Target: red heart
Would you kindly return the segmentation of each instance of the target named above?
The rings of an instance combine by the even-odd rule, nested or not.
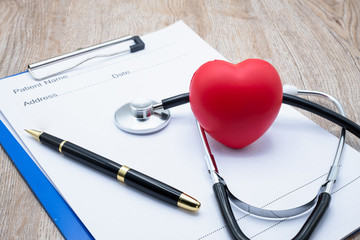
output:
[[[225,145],[232,148],[242,148],[254,142],[264,134],[274,121],[280,109],[282,101],[282,86],[280,78],[275,68],[269,63],[263,60],[257,59],[249,59],[242,62],[235,64],[219,60],[211,61],[204,64],[195,72],[192,78],[190,86],[190,102],[192,111],[202,127],[216,140]]]

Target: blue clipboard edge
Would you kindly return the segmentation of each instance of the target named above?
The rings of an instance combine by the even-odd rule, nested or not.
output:
[[[65,239],[94,239],[94,238],[86,227],[56,189],[31,158],[1,120],[0,121],[0,143],[22,176],[25,181],[45,210],[57,227]],[[16,74],[0,79],[0,81],[7,78],[21,74],[26,73],[27,71]]]
[[[23,72],[17,73],[12,75],[1,78],[0,79],[1,80],[9,78],[15,76],[26,73],[27,72],[29,71],[25,71]]]

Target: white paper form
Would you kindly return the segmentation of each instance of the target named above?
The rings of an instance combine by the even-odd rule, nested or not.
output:
[[[169,27],[142,37],[146,45],[145,50],[130,54],[85,63],[78,68],[55,77],[41,81],[35,81],[26,73],[0,80],[0,110],[57,188],[96,239],[160,239],[231,239],[226,228],[212,190],[212,183],[203,160],[204,153],[189,104],[171,109],[172,117],[170,125],[158,133],[141,136],[126,133],[118,129],[114,122],[114,113],[123,104],[142,97],[158,100],[188,91],[192,75],[200,65],[210,60],[224,58],[194,33],[181,21]],[[264,136],[252,145],[242,150],[233,150],[210,140],[219,169],[231,189],[239,198],[256,206],[279,209],[298,206],[312,199],[325,179],[336,148],[337,139],[291,108],[284,105],[274,124]],[[198,199],[202,204],[200,212],[190,213],[162,202],[55,152],[40,144],[27,134],[23,129],[37,129],[70,141],[121,164],[128,166],[164,182]],[[360,226],[360,208],[356,206],[360,192],[360,168],[359,153],[346,145],[339,179],[335,186],[332,202],[328,211],[313,235],[313,239],[339,239]],[[235,209],[235,213],[244,232],[253,239],[290,239],[298,231],[308,215],[296,219],[281,221],[260,220]]]

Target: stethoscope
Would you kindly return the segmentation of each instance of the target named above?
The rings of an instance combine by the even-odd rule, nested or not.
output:
[[[308,239],[314,230],[324,214],[330,203],[331,197],[331,192],[337,178],[339,170],[341,157],[345,141],[345,134],[346,130],[360,138],[360,126],[345,117],[345,114],[342,106],[335,98],[328,94],[316,91],[303,90],[299,90],[294,86],[284,85],[282,103],[286,104],[311,112],[337,124],[342,128],[337,147],[336,153],[325,182],[321,186],[317,195],[309,202],[301,206],[289,209],[281,210],[274,210],[259,208],[251,205],[235,197],[228,188],[225,181],[221,176],[218,170],[215,159],[211,152],[204,128],[197,121],[197,126],[204,149],[207,168],[213,182],[213,190],[215,194],[224,219],[232,235],[236,239],[249,239],[241,230],[234,216],[229,200],[246,213],[263,218],[272,219],[285,219],[297,217],[313,209],[310,215],[298,233],[293,239]],[[170,120],[170,114],[169,109],[190,102],[189,95],[187,93],[164,99],[159,103],[151,100],[143,99],[139,99],[126,104],[118,109],[115,113],[115,123],[123,131],[134,134],[147,134],[156,132],[167,126]],[[298,97],[300,95],[311,95],[325,98],[333,102],[338,110],[338,113],[331,110],[318,104]]]

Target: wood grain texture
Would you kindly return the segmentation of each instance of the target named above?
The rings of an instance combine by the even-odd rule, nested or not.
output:
[[[278,70],[284,84],[296,84],[299,88],[312,89],[327,92],[337,97],[343,104],[348,117],[360,124],[360,39],[360,0],[305,0],[301,1],[255,0],[250,1],[240,0],[209,0],[205,1],[177,0],[145,1],[136,0],[130,1],[116,1],[112,0],[96,1],[75,0],[63,1],[29,1],[1,0],[0,6],[0,78],[26,70],[27,64],[35,62],[129,34],[141,35],[161,29],[181,19],[211,45],[232,62],[239,62],[248,58],[260,58],[270,61]],[[61,235],[25,183],[4,151],[0,146],[0,239],[62,239]],[[307,114],[318,123],[337,135],[339,128],[326,121]],[[349,133],[348,144],[360,151],[360,141]],[[360,239],[359,234],[348,239]]]

